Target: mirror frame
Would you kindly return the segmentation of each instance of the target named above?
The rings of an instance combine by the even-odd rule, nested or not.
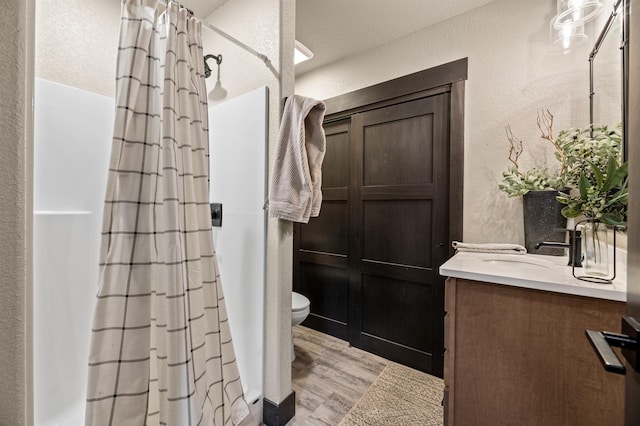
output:
[[[621,107],[622,117],[622,162],[628,161],[628,139],[629,81],[629,8],[630,0],[617,0],[614,4],[612,11],[596,41],[592,50],[589,55],[589,107],[590,112],[589,121],[591,129],[591,136],[593,136],[594,116],[594,67],[594,60],[604,40],[612,26],[617,16],[621,13],[622,25],[622,38],[621,42],[622,60],[622,103]]]

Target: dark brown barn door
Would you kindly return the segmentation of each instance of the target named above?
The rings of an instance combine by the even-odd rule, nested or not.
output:
[[[348,341],[355,346],[420,370],[442,377],[444,344],[444,278],[438,274],[438,268],[452,252],[451,240],[462,240],[462,198],[464,81],[467,77],[467,59],[456,61],[326,100],[327,112],[324,125],[327,143],[322,182],[323,201],[320,216],[294,226],[293,289],[311,299],[311,312],[304,325]]]
[[[351,178],[352,198],[350,220],[349,278],[351,294],[349,332],[349,340],[356,346],[423,371],[442,372],[442,352],[443,280],[436,270],[448,254],[448,93],[438,95],[353,115],[351,123]]]
[[[308,297],[311,302],[311,312],[304,324],[305,325],[347,341],[348,306],[349,296],[348,265],[348,235],[349,225],[348,199],[350,146],[349,133],[349,119],[324,126],[327,143],[326,155],[323,164],[323,201],[319,217],[311,219],[308,224],[295,226],[294,251],[294,290]]]

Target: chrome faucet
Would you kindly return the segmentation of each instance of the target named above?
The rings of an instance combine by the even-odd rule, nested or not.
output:
[[[570,233],[569,243],[555,242],[541,242],[535,245],[535,249],[537,250],[544,246],[550,247],[554,247],[569,248],[569,257],[568,266],[582,267],[582,255],[581,250],[582,246],[581,241],[581,231],[570,229],[565,230]]]

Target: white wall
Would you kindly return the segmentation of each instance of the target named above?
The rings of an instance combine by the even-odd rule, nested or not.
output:
[[[382,46],[299,76],[296,80],[296,93],[322,99],[335,96],[465,57],[470,58],[465,99],[464,240],[470,242],[510,241],[524,243],[521,199],[511,199],[496,189],[502,173],[508,166],[508,148],[504,128],[509,123],[515,135],[526,143],[526,148],[521,160],[521,167],[554,165],[548,144],[541,140],[536,123],[536,113],[541,109],[549,109],[555,117],[554,130],[587,126],[589,118],[588,101],[588,53],[605,17],[610,11],[610,1],[605,2],[605,11],[596,23],[589,26],[591,36],[588,43],[565,55],[548,54],[549,22],[556,12],[555,0],[534,1],[524,0],[498,0],[481,8],[413,33]]]

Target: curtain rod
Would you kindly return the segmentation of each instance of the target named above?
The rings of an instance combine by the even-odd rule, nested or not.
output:
[[[278,73],[267,56],[255,50],[249,46],[233,37],[209,23],[197,17],[196,17],[200,22],[202,26],[214,32],[230,41],[245,50],[259,59],[271,70],[274,76],[278,77]]]
[[[235,44],[246,51],[259,59],[271,70],[275,77],[279,77],[277,70],[276,70],[268,57],[223,31],[214,26],[208,22],[196,16],[193,11],[187,8],[191,15],[195,17],[201,24],[204,27],[216,33],[231,42]],[[167,7],[170,0],[164,0],[163,4]],[[181,7],[185,7],[177,2]]]

